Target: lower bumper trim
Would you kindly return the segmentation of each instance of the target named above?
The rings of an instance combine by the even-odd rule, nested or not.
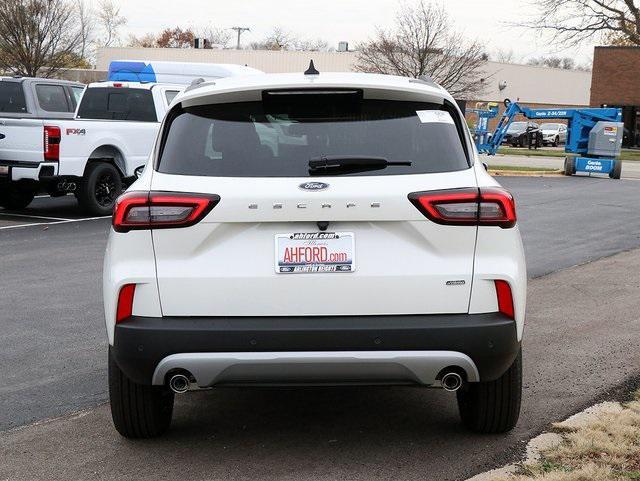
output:
[[[171,355],[161,360],[154,372],[152,383],[156,385],[166,384],[167,374],[173,371],[188,371],[201,389],[215,385],[288,384],[369,383],[433,385],[444,368],[463,369],[469,382],[479,381],[478,371],[472,360],[465,354],[447,351],[326,351],[322,352],[255,352],[233,353],[187,353]]]

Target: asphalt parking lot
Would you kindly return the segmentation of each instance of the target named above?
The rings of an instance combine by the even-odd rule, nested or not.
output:
[[[35,227],[42,226],[47,226],[52,224],[71,223],[82,221],[98,220],[101,217],[92,217],[84,215],[79,209],[74,196],[67,196],[54,198],[44,195],[36,197],[32,203],[26,208],[18,211],[14,210],[5,210],[0,207],[0,230],[4,230],[29,226]]]
[[[101,264],[110,220],[103,218],[85,220],[77,213],[74,198],[38,199],[25,212],[0,212],[0,303],[3,307],[0,357],[0,449],[0,459],[17,459],[0,468],[0,479],[57,479],[68,466],[66,477],[111,479],[136,478],[152,472],[155,479],[185,478],[274,479],[460,479],[511,455],[517,445],[552,421],[581,408],[634,375],[639,359],[632,332],[638,329],[640,252],[636,250],[576,268],[567,268],[640,247],[640,182],[632,180],[506,177],[499,180],[515,194],[526,253],[531,281],[525,348],[525,402],[520,423],[511,435],[480,437],[465,433],[457,422],[454,399],[446,392],[405,388],[277,390],[224,389],[179,398],[174,430],[163,440],[134,443],[120,439],[110,425],[107,406],[92,409],[106,401],[106,356],[101,297]],[[28,462],[34,455],[58,459],[61,464],[43,461],[37,472],[20,471],[18,462]],[[17,430],[13,428],[85,409],[81,415]],[[137,462],[138,471],[126,471]]]

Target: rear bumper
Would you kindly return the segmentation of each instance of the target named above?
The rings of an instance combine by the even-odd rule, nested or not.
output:
[[[208,318],[174,317],[155,318],[135,316],[116,326],[112,351],[115,361],[129,378],[141,384],[163,383],[165,373],[172,369],[201,370],[207,379],[197,380],[201,388],[218,383],[277,382],[305,382],[308,375],[314,375],[309,381],[321,381],[324,375],[328,382],[337,379],[344,381],[415,382],[429,385],[442,367],[454,366],[465,370],[469,381],[496,379],[507,370],[517,355],[520,345],[517,338],[515,321],[499,313],[482,314],[301,317],[212,317]],[[394,379],[394,373],[406,372],[408,378]],[[282,379],[272,379],[274,371],[282,373]],[[269,364],[276,369],[259,368]]]
[[[0,166],[8,167],[8,171],[7,175],[0,176],[0,180],[10,181],[29,180],[37,181],[43,178],[56,176],[58,172],[58,162],[52,162],[20,161],[0,160]]]

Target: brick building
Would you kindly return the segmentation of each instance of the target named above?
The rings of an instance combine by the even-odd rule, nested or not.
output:
[[[593,71],[591,89],[590,104],[595,107],[606,106],[622,108],[623,118],[625,125],[624,145],[629,146],[640,146],[640,47],[596,47],[594,53]]]

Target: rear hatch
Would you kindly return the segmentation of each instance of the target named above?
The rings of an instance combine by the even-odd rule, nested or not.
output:
[[[457,313],[468,312],[477,227],[442,225],[428,220],[407,198],[412,192],[477,186],[462,143],[460,119],[454,108],[428,103],[362,99],[362,92],[287,93],[255,102],[200,106],[174,111],[168,118],[160,159],[152,179],[152,191],[215,194],[221,199],[202,221],[185,228],[156,229],[152,230],[162,311],[164,316],[225,316],[358,315]],[[309,160],[328,160],[329,167],[321,171],[310,171]],[[400,164],[368,166],[373,157],[378,165],[381,158]],[[352,166],[354,157],[362,159],[362,166]]]

